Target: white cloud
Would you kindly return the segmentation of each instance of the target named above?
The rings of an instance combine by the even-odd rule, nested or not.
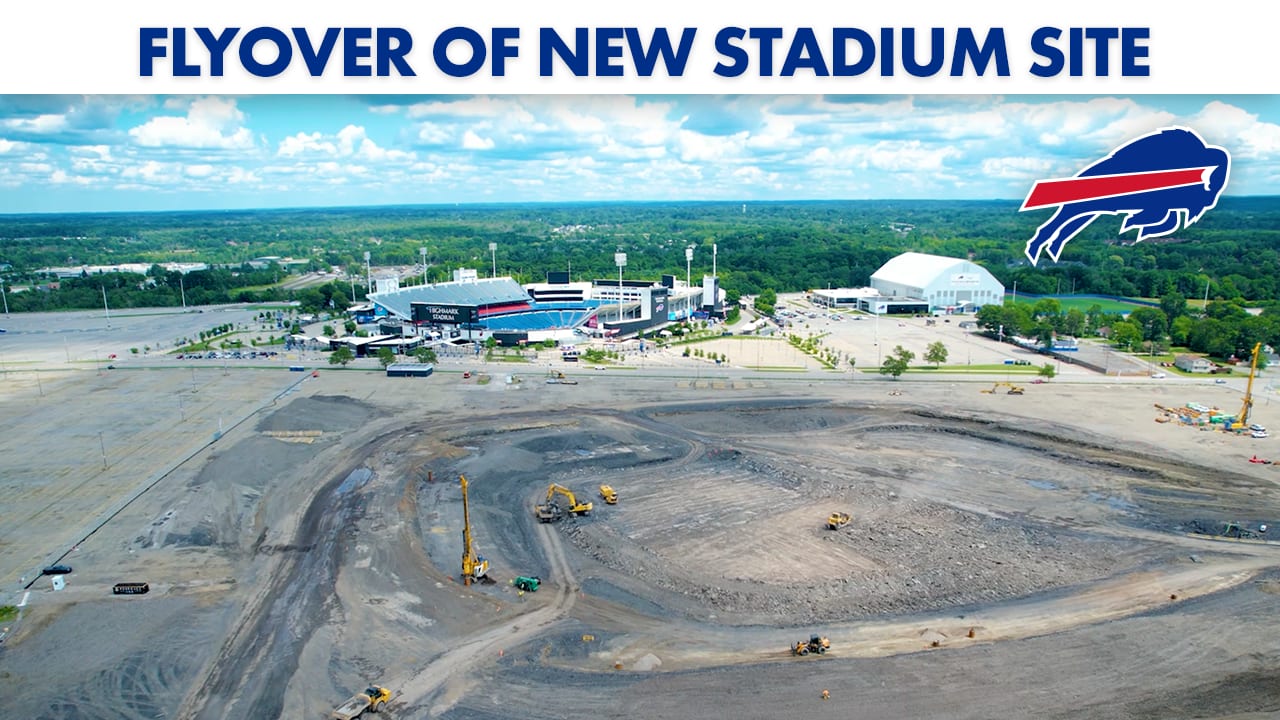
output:
[[[237,108],[235,99],[209,97],[191,101],[185,117],[159,116],[129,130],[129,135],[142,147],[176,147],[239,150],[252,148],[254,144],[252,132],[243,126],[244,114]]]
[[[463,148],[469,150],[487,150],[491,149],[495,146],[495,142],[491,139],[481,137],[472,130],[468,129],[464,134],[462,144]]]
[[[323,139],[322,134],[318,132],[308,133],[300,132],[281,140],[276,155],[283,157],[292,157],[305,154],[316,153],[332,155],[337,154],[337,149],[334,144]]]
[[[29,118],[11,118],[0,121],[0,128],[11,131],[35,134],[46,134],[59,132],[65,130],[68,125],[66,114],[43,114]]]
[[[1257,114],[1248,112],[1241,108],[1216,100],[1210,102],[1198,113],[1190,119],[1191,126],[1201,132],[1208,142],[1228,145],[1235,158],[1267,158],[1280,152],[1280,125],[1259,121]]]

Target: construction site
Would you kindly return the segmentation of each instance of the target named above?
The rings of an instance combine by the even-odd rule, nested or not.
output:
[[[1152,422],[1194,394],[1205,407],[1233,408],[1228,430],[1260,426],[1274,410],[1265,398],[1224,386],[1082,379],[1035,384],[987,379],[898,381],[870,375],[721,370],[713,377],[675,366],[608,372],[550,370],[544,382],[479,382],[468,365],[440,363],[431,377],[400,379],[374,372],[253,368],[202,372],[163,366],[29,378],[12,371],[5,400],[27,410],[0,438],[7,464],[8,522],[0,538],[0,578],[20,609],[0,647],[0,709],[61,718],[349,718],[368,712],[395,718],[775,717],[826,711],[847,717],[1262,718],[1280,713],[1280,546],[1267,533],[1280,518],[1275,465],[1248,461],[1267,443],[1248,432],[1199,432],[1179,421]],[[38,568],[56,562],[71,568],[59,590]]]

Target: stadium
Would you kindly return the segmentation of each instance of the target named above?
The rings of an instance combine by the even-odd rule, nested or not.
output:
[[[494,338],[503,345],[548,341],[569,342],[578,337],[628,337],[704,313],[722,312],[722,294],[714,277],[705,278],[702,287],[689,287],[668,275],[658,282],[638,280],[597,280],[590,282],[571,282],[567,273],[548,273],[548,282],[522,286],[509,277],[479,279],[473,270],[455,271],[454,281],[400,289],[396,283],[380,283],[379,290],[368,298],[380,314],[396,318],[417,334],[471,340]]]

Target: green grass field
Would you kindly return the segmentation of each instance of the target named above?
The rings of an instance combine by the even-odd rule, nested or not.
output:
[[[1086,313],[1093,305],[1099,305],[1104,313],[1127,313],[1145,305],[1116,301],[1107,299],[1072,296],[1061,296],[1056,298],[1059,302],[1064,313],[1074,308]],[[1019,298],[1018,303],[1033,306],[1036,301],[1029,299]]]

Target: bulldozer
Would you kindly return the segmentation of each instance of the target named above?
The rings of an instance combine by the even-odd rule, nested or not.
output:
[[[792,647],[792,653],[796,656],[805,656],[811,654],[824,654],[830,647],[829,638],[815,634],[807,641],[797,641]]]
[[[599,488],[600,495],[606,503],[612,505],[618,503],[618,496],[615,490],[610,485],[602,484]]]
[[[548,488],[544,503],[535,507],[535,514],[541,522],[554,522],[560,519],[567,513],[576,516],[589,515],[594,506],[591,501],[580,502],[571,490],[558,484],[552,483]],[[556,495],[563,496],[564,506],[560,502]]]
[[[999,388],[1004,387],[1008,388],[1006,394],[1011,395],[1023,395],[1025,391],[1025,387],[1008,382],[996,382],[990,390],[986,389],[979,391],[984,394],[996,394]]]
[[[848,513],[838,512],[832,512],[827,519],[827,528],[833,530],[837,530],[846,525],[851,521],[851,517]]]

